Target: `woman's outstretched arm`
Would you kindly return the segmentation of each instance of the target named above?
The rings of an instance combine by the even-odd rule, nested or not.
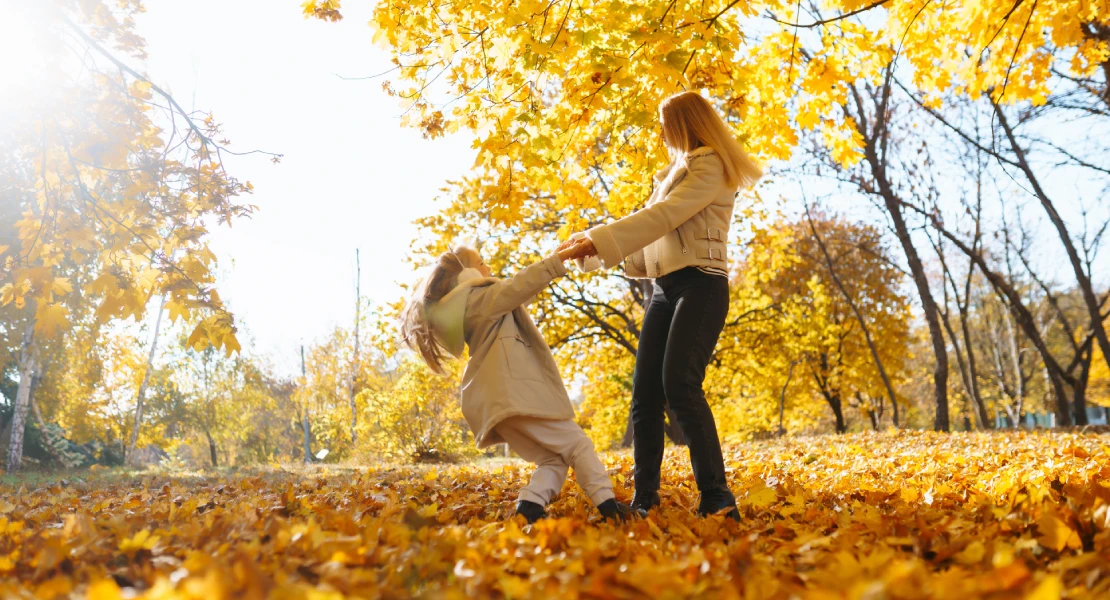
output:
[[[714,152],[688,158],[687,173],[662,201],[642,209],[613,223],[592,228],[585,233],[593,243],[604,267],[611,268],[629,256],[672,231],[712,203],[725,181],[724,169],[720,157]]]

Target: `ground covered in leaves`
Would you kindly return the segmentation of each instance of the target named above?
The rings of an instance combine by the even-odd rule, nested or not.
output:
[[[901,432],[751,443],[727,448],[731,483],[744,517],[741,523],[693,516],[697,498],[684,450],[668,452],[661,509],[646,519],[615,525],[600,522],[580,491],[569,484],[550,509],[552,518],[529,527],[509,519],[515,494],[531,470],[524,463],[423,467],[385,467],[205,474],[85,475],[58,481],[7,480],[0,488],[0,596],[7,598],[316,598],[497,597],[520,598],[939,598],[1110,598],[1110,439],[1106,435],[1069,433],[938,434]],[[616,453],[606,457],[621,499],[631,496],[631,458]]]

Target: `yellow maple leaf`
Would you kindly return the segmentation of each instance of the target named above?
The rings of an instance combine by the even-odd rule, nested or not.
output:
[[[773,489],[761,483],[758,487],[751,489],[744,500],[744,503],[755,508],[767,508],[778,500],[777,492]]]
[[[69,325],[68,315],[69,311],[67,307],[58,303],[50,304],[43,303],[39,305],[36,315],[35,330],[47,337],[53,337]]]

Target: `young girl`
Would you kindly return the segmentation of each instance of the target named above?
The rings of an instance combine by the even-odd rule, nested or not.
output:
[[[615,500],[612,484],[588,437],[573,420],[575,414],[550,350],[523,306],[552,280],[567,273],[562,261],[578,257],[575,249],[564,249],[506,280],[495,279],[476,251],[462,246],[439,257],[432,270],[405,307],[402,316],[402,340],[439,374],[447,353],[458,358],[467,345],[471,354],[462,380],[462,411],[480,449],[505,441],[516,454],[537,465],[530,482],[519,494],[516,512],[531,523],[545,516],[544,507],[559,493],[570,468],[574,468],[577,481],[606,519],[624,519],[632,514],[631,508]]]

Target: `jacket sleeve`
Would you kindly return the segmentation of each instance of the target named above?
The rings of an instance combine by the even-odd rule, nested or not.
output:
[[[610,268],[675,229],[712,203],[724,183],[723,163],[715,152],[688,158],[687,174],[666,194],[664,199],[610,224],[597,226],[587,231],[587,235],[593,243],[604,267]]]
[[[527,303],[538,294],[553,280],[566,274],[565,266],[557,255],[553,255],[523,269],[514,276],[474,290],[468,303],[468,312],[476,318],[497,318]]]

